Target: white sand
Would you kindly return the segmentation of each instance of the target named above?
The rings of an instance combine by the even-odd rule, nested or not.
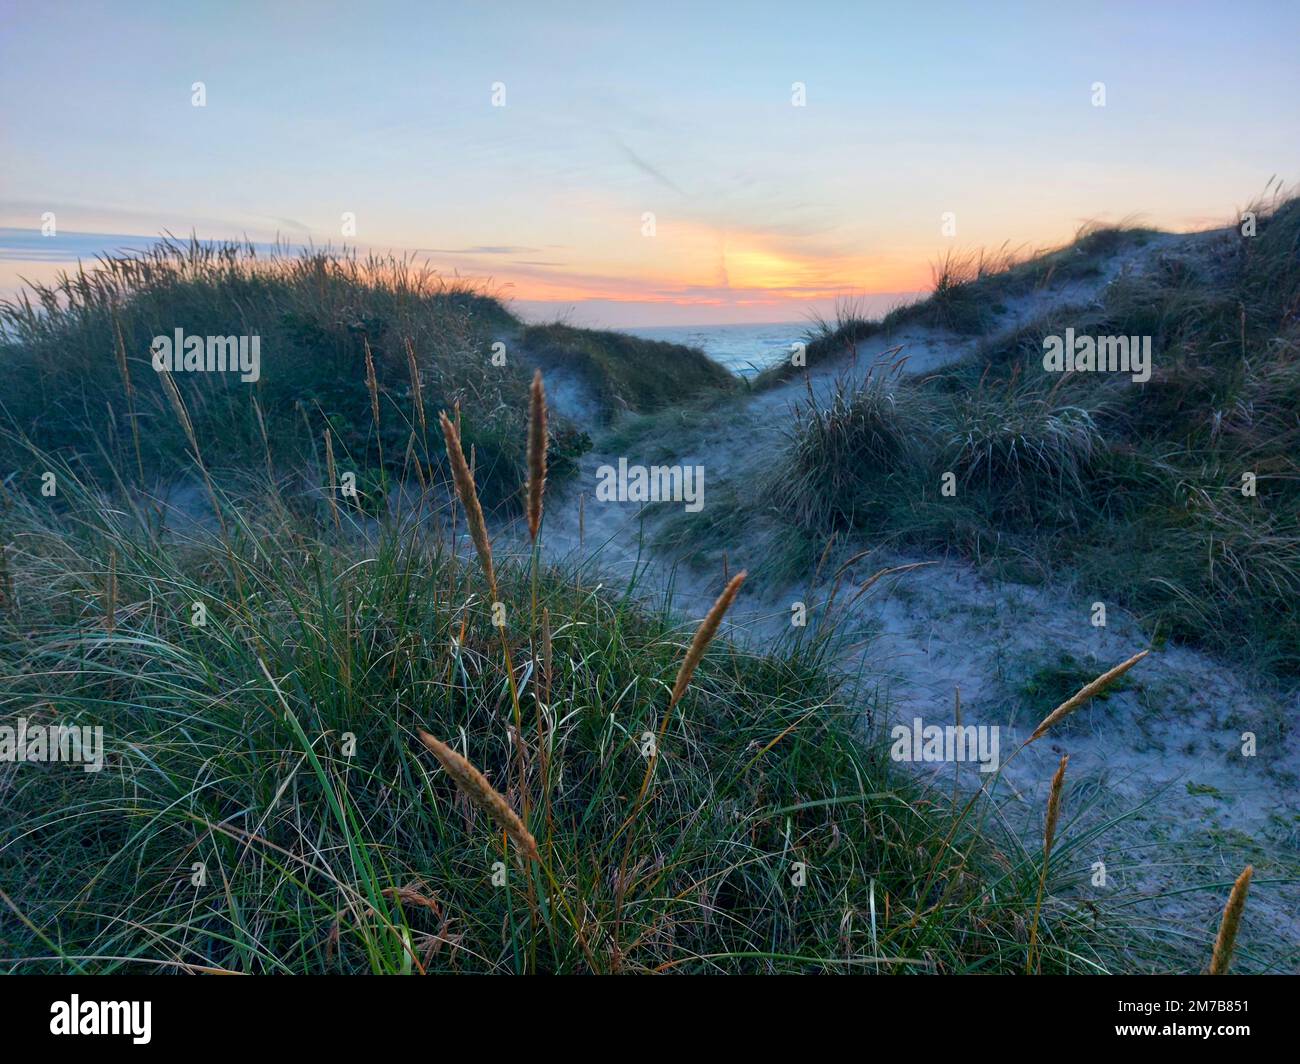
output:
[[[1040,847],[1045,788],[1062,752],[1070,755],[1065,813],[1068,840],[1105,816],[1126,818],[1064,859],[1080,884],[1065,894],[1106,908],[1122,899],[1140,899],[1132,911],[1170,932],[1170,949],[1184,951],[1189,966],[1208,954],[1228,886],[1249,860],[1257,864],[1236,967],[1294,970],[1300,962],[1300,886],[1271,881],[1298,877],[1300,739],[1287,723],[1296,719],[1300,695],[1275,689],[1206,654],[1179,646],[1154,653],[1130,674],[1131,688],[1082,709],[1067,727],[1042,739],[1010,763],[998,792],[1005,821],[1032,848]],[[886,566],[921,560],[934,564],[882,582],[843,618],[841,631],[866,635],[838,655],[863,707],[880,704],[893,720],[951,723],[954,689],[960,687],[965,724],[1001,725],[1003,759],[1053,706],[1025,707],[1021,688],[1027,673],[1068,653],[1099,673],[1148,645],[1148,636],[1112,602],[1104,630],[1089,624],[1090,589],[1065,586],[1030,587],[986,580],[966,560],[874,553],[851,567],[857,582]],[[723,584],[721,558],[711,558],[705,573],[651,547],[652,533],[682,510],[594,502],[595,469],[620,457],[618,452],[585,455],[579,475],[553,491],[547,502],[544,542],[548,561],[581,566],[589,576],[621,590],[635,576],[640,594],[659,601],[671,587],[673,606],[687,627],[704,613]],[[716,423],[684,427],[674,440],[645,442],[672,450],[673,461],[706,467],[706,502],[724,484],[755,485],[781,454],[790,403],[807,397],[807,384],[800,379],[725,407]],[[807,602],[814,618],[838,564],[872,545],[865,541],[838,544],[817,585],[797,584],[742,594],[731,614],[732,637],[760,649],[790,637],[791,603]],[[909,374],[923,373],[973,354],[975,342],[924,328],[871,339],[856,354],[810,372],[812,391],[824,399],[840,372],[862,377],[882,349],[902,344]],[[1085,305],[1121,271],[1146,269],[1157,253],[1196,252],[1221,236],[1164,237],[1115,257],[1099,279],[1058,286],[1009,303],[1000,327],[1010,330],[1055,305]],[[732,572],[762,559],[763,543],[736,543],[727,554]],[[567,413],[589,411],[572,380],[558,381]],[[916,770],[951,788],[953,765],[917,765]],[[1111,883],[1102,889],[1089,885],[1092,862],[1104,860]],[[1256,733],[1259,756],[1245,759],[1240,752],[1242,731]],[[977,786],[988,779],[966,765],[962,786]],[[585,539],[579,545],[579,495],[585,492]],[[1155,899],[1152,895],[1205,883],[1210,888]],[[627,459],[649,465],[666,459],[648,451]]]

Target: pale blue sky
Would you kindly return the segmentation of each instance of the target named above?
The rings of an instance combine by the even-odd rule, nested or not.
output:
[[[1178,229],[1225,222],[1274,175],[1300,176],[1300,3],[1019,5],[826,3],[718,4],[300,3],[0,3],[0,228],[35,229],[51,210],[74,258],[91,232],[149,237],[161,231],[341,242],[340,214],[355,211],[361,246],[421,250],[439,267],[492,278],[533,308],[551,310],[579,304],[575,318],[626,324],[791,319],[840,291],[895,292],[916,288],[947,243],[939,229],[942,211],[957,212],[959,245],[1044,244],[1067,239],[1082,220],[1140,214],[1151,223]],[[0,254],[0,288],[18,268],[20,241]],[[807,84],[807,107],[791,107],[791,83]],[[207,107],[191,107],[192,82],[206,83]],[[1106,83],[1107,107],[1091,106],[1091,84]],[[491,107],[492,83],[506,84],[506,107]],[[641,235],[645,211],[656,214],[656,236]]]

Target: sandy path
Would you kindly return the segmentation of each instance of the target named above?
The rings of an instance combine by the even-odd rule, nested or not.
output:
[[[1133,671],[1131,686],[1080,711],[1067,727],[1029,748],[1007,766],[999,792],[1007,822],[1038,848],[1046,784],[1062,754],[1070,755],[1065,818],[1079,817],[1075,832],[1108,817],[1124,816],[1102,838],[1072,854],[1069,871],[1078,881],[1064,894],[1106,906],[1131,903],[1169,929],[1168,947],[1192,965],[1207,955],[1228,886],[1247,861],[1257,866],[1238,965],[1241,970],[1295,970],[1300,961],[1300,886],[1276,881],[1300,876],[1300,737],[1285,725],[1300,711],[1300,695],[1271,688],[1192,648],[1174,647],[1154,653]],[[882,582],[841,617],[839,664],[855,682],[855,695],[876,727],[920,717],[927,723],[951,724],[955,689],[960,688],[964,724],[998,725],[1003,760],[1051,707],[1025,692],[1035,670],[1059,662],[1064,653],[1097,674],[1148,645],[1147,635],[1111,603],[1105,628],[1092,627],[1088,589],[1063,586],[1032,587],[986,580],[967,561],[877,552],[857,562],[845,575],[858,583],[885,566],[925,560],[931,564]],[[680,506],[645,509],[634,503],[596,503],[597,467],[619,460],[594,433],[597,451],[584,457],[579,473],[548,498],[544,541],[547,558],[621,590],[635,579],[639,594],[658,602],[670,595],[672,607],[687,625],[706,611],[724,582],[721,559],[711,558],[702,571],[654,547],[654,533],[681,516]],[[705,504],[726,485],[743,492],[778,460],[791,401],[828,395],[839,372],[861,379],[882,349],[901,345],[908,373],[922,373],[971,355],[976,344],[926,329],[873,339],[853,358],[817,368],[803,379],[735,401],[708,424],[688,424],[674,441],[646,441],[647,454],[626,453],[629,463],[681,462],[706,468]],[[731,612],[732,637],[757,648],[770,647],[791,636],[792,603],[804,602],[815,622],[838,566],[871,543],[840,543],[824,566],[821,580],[747,590]],[[1122,269],[1142,268],[1131,258],[1113,264],[1098,281],[1039,292],[1010,305],[1001,327],[1013,328],[1054,304],[1083,304]],[[731,571],[761,561],[762,543],[739,544],[728,552]],[[953,764],[925,764],[916,769],[951,786]],[[960,769],[963,787],[986,780],[970,764]],[[1242,756],[1242,732],[1256,735],[1257,756]],[[1091,885],[1096,861],[1105,862],[1108,884]],[[1191,883],[1208,884],[1206,890],[1155,897]]]

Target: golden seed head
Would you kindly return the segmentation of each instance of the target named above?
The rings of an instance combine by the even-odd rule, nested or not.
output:
[[[421,729],[419,736],[424,745],[431,751],[451,778],[472,803],[493,819],[528,859],[541,860],[535,839],[518,815],[511,809],[505,799],[469,761],[446,744]]]
[[[372,352],[367,339],[364,343],[364,351],[367,387],[370,398],[373,422],[377,432],[380,420],[377,377]]]
[[[675,706],[684,693],[708,646],[715,636],[725,614],[729,609],[748,573],[742,570],[730,580],[698,628],[679,669],[674,686],[669,708]]]
[[[473,477],[463,451],[458,427],[447,416],[444,411],[439,416],[456,490],[466,514],[471,536],[490,587],[493,599],[497,599],[497,588],[490,541],[485,521],[476,490]]]
[[[1214,947],[1208,974],[1223,975],[1228,973],[1250,882],[1253,874],[1253,865],[1248,865],[1239,876],[1235,882],[1226,904]]]
[[[1148,655],[1149,651],[1144,650],[1090,682],[1054,710],[1042,720],[1026,742],[1034,742],[1053,726],[1073,712],[1107,687],[1115,680]]]
[[[1069,758],[1066,754],[1060,760],[1058,768],[1051,782],[1048,804],[1044,837],[1044,861],[1050,856],[1060,811],[1060,802],[1064,776]]]
[[[527,507],[527,516],[531,540],[536,540],[540,527],[543,509],[543,498],[547,469],[547,414],[542,374],[539,368],[533,376],[530,400],[530,417],[528,431],[528,465],[529,473]]]
[[[426,417],[425,413],[421,380],[414,346],[411,340],[407,337],[406,348],[409,375],[411,382],[414,403],[422,433],[427,431]]]

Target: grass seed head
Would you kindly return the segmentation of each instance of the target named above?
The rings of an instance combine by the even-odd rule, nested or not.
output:
[[[730,607],[748,573],[743,570],[732,577],[699,626],[678,671],[669,707],[676,705],[684,693],[709,644],[716,635],[724,616]]]
[[[419,736],[424,745],[431,751],[451,778],[472,803],[494,820],[525,855],[532,860],[541,860],[535,839],[518,815],[512,810],[505,799],[469,761],[446,744],[421,729]]]
[[[1253,874],[1253,866],[1248,865],[1235,881],[1226,904],[1214,947],[1208,974],[1221,975],[1228,973],[1250,882]]]
[[[543,499],[547,470],[547,414],[542,374],[540,369],[535,371],[531,387],[527,461],[529,473],[527,503],[527,516],[531,540],[536,541],[539,532],[543,509]]]
[[[1027,742],[1034,742],[1051,728],[1103,690],[1150,653],[1144,650],[1090,682],[1054,710],[1039,723]]]
[[[439,416],[456,490],[466,514],[471,536],[494,599],[497,599],[497,586],[490,541],[483,513],[470,469],[463,452],[459,429],[442,411]]]

